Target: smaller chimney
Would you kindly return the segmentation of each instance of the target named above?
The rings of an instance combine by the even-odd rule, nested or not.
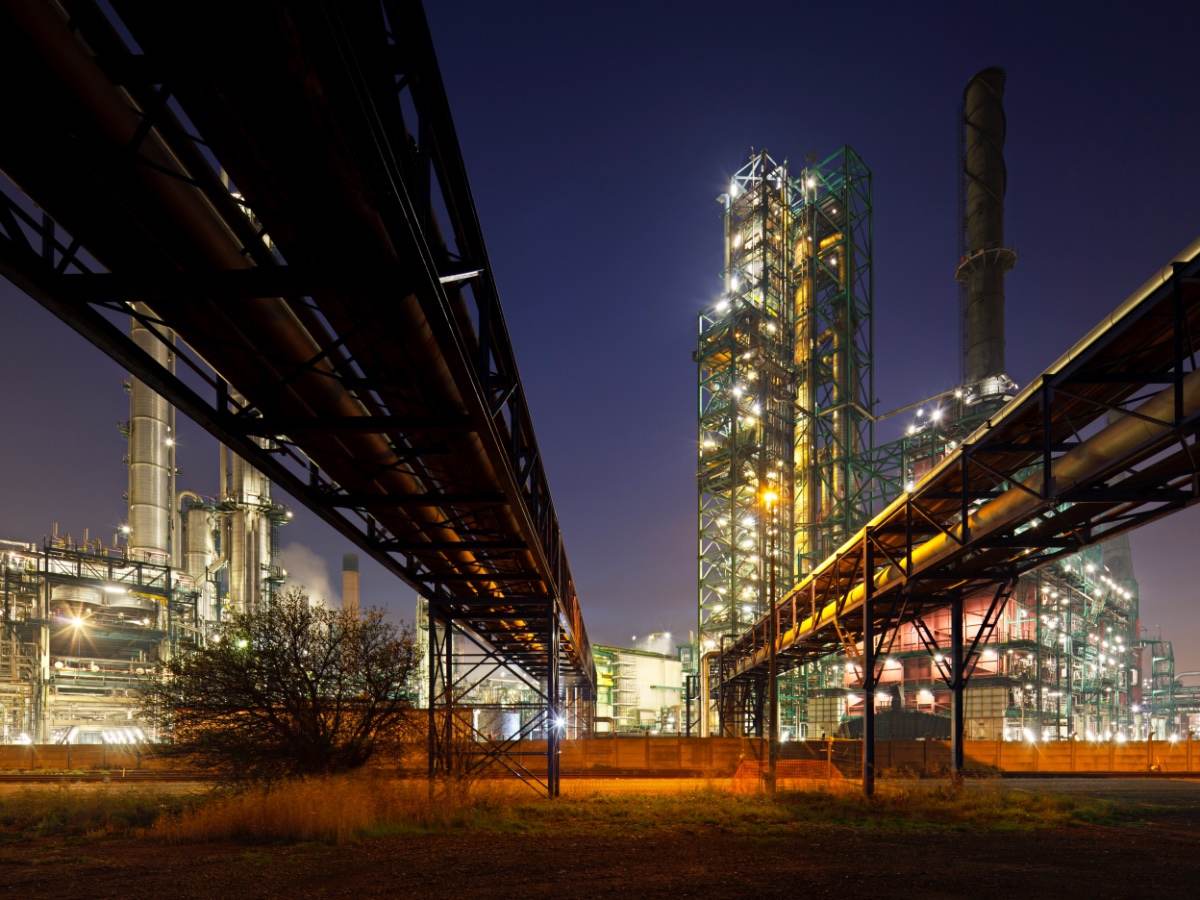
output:
[[[359,615],[360,606],[359,583],[359,561],[357,555],[352,553],[343,555],[342,568],[342,611],[350,612],[356,619]]]

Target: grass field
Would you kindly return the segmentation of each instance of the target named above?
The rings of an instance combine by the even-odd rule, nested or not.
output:
[[[323,841],[337,843],[386,834],[461,833],[627,835],[718,829],[728,833],[780,833],[817,827],[926,832],[1033,829],[1120,821],[1118,809],[1112,802],[1076,796],[1008,791],[998,785],[959,791],[943,786],[883,784],[874,800],[865,799],[852,787],[781,791],[774,801],[758,793],[734,793],[709,787],[646,784],[636,793],[626,781],[614,792],[600,782],[572,785],[566,795],[551,803],[517,783],[478,783],[469,787],[443,785],[431,793],[424,782],[372,777],[342,777],[299,781],[238,791],[205,789],[163,791],[145,787],[69,786],[24,789],[0,795],[0,831],[10,840],[25,836],[137,835],[174,844],[234,840],[245,842]]]
[[[440,789],[431,798],[424,782],[362,777],[299,782],[233,793],[206,785],[83,785],[12,788],[0,790],[0,894],[33,898],[174,897],[536,897],[794,897],[801,885],[806,897],[844,897],[882,891],[893,897],[1060,898],[1065,884],[1088,899],[1187,895],[1186,885],[1200,883],[1200,784],[1173,780],[1048,784],[972,783],[958,793],[941,784],[881,782],[878,797],[868,802],[849,784],[825,790],[785,790],[774,800],[720,783],[570,779],[558,801],[541,800],[519,783],[477,785],[473,790]]]

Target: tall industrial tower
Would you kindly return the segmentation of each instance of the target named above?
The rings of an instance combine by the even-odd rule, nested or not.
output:
[[[777,597],[865,521],[875,498],[869,451],[873,442],[871,172],[854,150],[845,146],[826,159],[794,174],[764,151],[753,153],[719,199],[724,209],[724,289],[714,304],[700,314],[697,351],[699,400],[698,533],[699,652],[718,651],[723,635],[739,635],[768,607],[773,582]]]

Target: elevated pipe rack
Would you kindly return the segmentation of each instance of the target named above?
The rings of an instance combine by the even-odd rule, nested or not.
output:
[[[556,745],[567,702],[585,717],[596,683],[589,643],[424,14],[419,5],[391,0],[367,3],[257,3],[111,4],[119,23],[95,0],[67,0],[61,5],[12,3],[0,7],[0,75],[25,87],[6,96],[6,117],[22,124],[0,148],[0,272],[429,600],[432,625],[536,683],[543,706],[523,727],[548,738],[547,779],[522,776],[556,794]],[[457,716],[455,701],[473,688],[455,679],[451,658],[431,653],[430,774],[445,772],[457,735],[475,727]],[[112,322],[112,313],[129,314],[161,339],[173,331],[181,343],[177,376],[160,365]],[[503,757],[505,744],[476,736],[468,744],[491,762]]]
[[[724,649],[718,679],[722,692],[761,682],[769,663],[769,636],[774,630],[780,672],[844,648],[860,662],[868,690],[878,679],[878,662],[898,624],[919,620],[924,611],[956,605],[964,593],[995,590],[994,608],[1018,574],[1193,504],[1200,498],[1200,375],[1195,366],[1200,335],[1200,242],[1198,238],[932,469],[913,489],[893,501],[779,601],[774,625],[762,616],[742,637]],[[952,660],[942,671],[958,700],[956,747],[961,748],[961,693],[979,651],[980,634],[964,653],[960,627]],[[870,790],[873,768],[870,739],[864,742],[864,788]],[[874,709],[868,693],[864,734],[869,734]]]

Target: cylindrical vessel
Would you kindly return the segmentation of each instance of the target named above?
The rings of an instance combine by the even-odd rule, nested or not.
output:
[[[131,558],[164,564],[169,561],[170,527],[172,505],[171,490],[173,461],[170,404],[135,377],[131,383],[129,436],[128,547]],[[173,365],[171,348],[135,318],[132,322],[132,338],[135,344],[166,369]],[[141,312],[149,313],[140,303],[136,308]]]

